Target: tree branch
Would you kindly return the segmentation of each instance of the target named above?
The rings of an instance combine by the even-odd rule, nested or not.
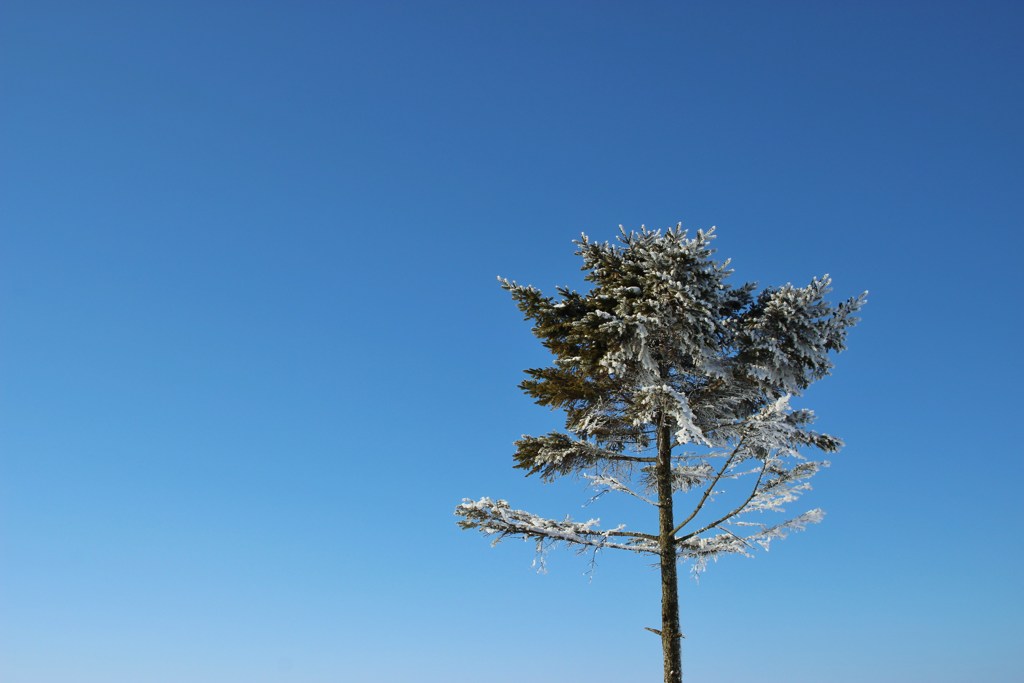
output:
[[[628,456],[626,455],[614,454],[616,455],[607,455],[601,456],[606,459],[614,461],[642,463],[648,463],[653,464],[657,462],[657,458],[653,457]]]
[[[528,474],[539,474],[544,480],[550,480],[558,476],[568,474],[601,462],[640,463],[650,464],[656,462],[656,458],[625,455],[615,451],[606,449],[585,440],[575,439],[561,432],[552,432],[539,438],[526,435],[516,442],[515,467],[528,470]]]
[[[634,491],[618,480],[613,477],[605,475],[587,475],[585,474],[581,476],[589,481],[596,488],[604,486],[604,490],[598,492],[590,501],[594,501],[604,493],[610,490],[622,492],[651,505],[656,507],[660,504]]]
[[[740,541],[753,550],[757,549],[745,539],[739,536],[730,530],[721,526],[717,526],[713,528],[715,528],[731,536]]]
[[[569,519],[562,521],[546,519],[525,511],[512,509],[506,501],[483,498],[478,501],[466,499],[455,510],[456,515],[465,518],[457,523],[464,529],[477,529],[486,535],[496,535],[495,544],[507,536],[513,536],[558,542],[585,547],[612,548],[655,554],[659,552],[658,537],[645,533],[622,530],[622,526],[604,531],[593,528],[600,520],[594,519],[584,522],[574,522]],[[632,539],[626,542],[614,542],[611,538]]]
[[[698,530],[676,539],[678,541],[685,541],[706,531],[717,526],[731,518],[742,512],[758,493],[758,488],[768,467],[769,458],[766,458],[757,479],[751,492],[747,499],[741,504],[729,513],[714,522],[709,524]]]
[[[705,490],[699,502],[691,514],[682,522],[675,527],[672,532],[673,536],[683,529],[688,523],[694,519],[703,507],[711,493],[733,461],[743,445],[744,439],[741,438],[712,482]]]

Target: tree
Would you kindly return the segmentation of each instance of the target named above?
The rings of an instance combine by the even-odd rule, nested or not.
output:
[[[505,500],[465,499],[455,512],[463,529],[477,529],[497,542],[509,536],[535,540],[539,553],[558,543],[584,551],[611,548],[659,557],[662,612],[661,636],[665,683],[682,682],[677,564],[688,560],[699,573],[709,560],[730,553],[744,555],[824,517],[819,508],[782,520],[776,514],[810,488],[809,479],[829,463],[805,459],[800,450],[838,451],[842,444],[837,437],[812,431],[813,412],[791,407],[791,399],[831,371],[830,352],[840,352],[866,293],[833,306],[825,300],[831,285],[827,275],[803,287],[785,286],[756,291],[754,283],[730,286],[728,264],[713,261],[713,229],[690,238],[680,225],[664,231],[621,232],[618,244],[592,242],[585,235],[576,243],[590,289],[585,294],[559,287],[557,297],[499,278],[555,360],[550,367],[530,369],[520,387],[540,405],[565,410],[565,430],[516,441],[515,466],[548,481],[566,475],[581,475],[600,491],[619,491],[657,508],[657,532],[597,527],[598,521],[550,520],[512,507]],[[726,483],[741,491],[719,510],[713,500]]]

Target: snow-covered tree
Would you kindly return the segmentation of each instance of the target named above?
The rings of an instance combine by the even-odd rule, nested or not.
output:
[[[535,288],[500,279],[555,360],[550,367],[529,369],[520,387],[539,404],[566,411],[565,429],[542,436],[524,436],[516,443],[515,466],[549,481],[564,475],[582,476],[600,491],[622,492],[656,509],[657,530],[630,530],[622,526],[601,529],[598,520],[547,519],[512,507],[506,500],[465,499],[455,512],[463,529],[476,529],[498,542],[508,536],[536,540],[538,553],[557,543],[580,549],[621,549],[660,558],[662,622],[660,631],[666,683],[682,681],[677,564],[688,561],[698,573],[710,560],[729,553],[745,555],[824,517],[818,508],[791,517],[778,514],[810,487],[809,479],[829,463],[805,458],[801,451],[837,452],[840,439],[812,430],[813,412],[792,407],[790,400],[831,370],[830,352],[840,352],[865,294],[832,306],[825,298],[831,288],[828,275],[801,287],[786,285],[756,292],[755,284],[730,285],[728,263],[715,262],[710,244],[714,229],[689,237],[680,225],[663,231],[621,232],[618,244],[592,242],[585,236],[576,243],[590,289],[585,294],[562,287],[554,298]],[[716,510],[715,497],[728,502]]]

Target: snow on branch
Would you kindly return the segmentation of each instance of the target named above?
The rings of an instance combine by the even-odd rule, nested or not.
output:
[[[672,465],[672,487],[674,492],[685,493],[710,481],[716,474],[715,468],[708,462],[702,461],[696,464],[689,464],[685,462]],[[646,490],[654,491],[657,487],[657,469],[652,466],[644,466],[642,470],[642,483]],[[727,454],[721,454],[724,458]]]
[[[831,279],[826,275],[801,288],[790,285],[763,290],[752,308],[742,318],[736,338],[743,350],[741,357],[749,376],[771,387],[780,387],[792,393],[800,393],[814,381],[828,375],[833,365],[827,353],[844,350],[846,331],[858,321],[854,314],[866,303],[866,293],[849,299],[833,308],[824,298],[831,290]]]
[[[764,462],[748,497],[731,511],[696,530],[677,538],[677,541],[685,543],[714,528],[720,528],[721,524],[741,519],[743,515],[753,512],[782,512],[784,504],[796,501],[803,492],[810,490],[811,486],[805,481],[830,463],[824,462],[798,462],[794,465],[789,465],[778,457],[768,457]],[[678,533],[686,524],[677,527],[674,533]],[[695,515],[692,515],[687,519],[688,523]]]
[[[695,576],[705,571],[708,560],[716,560],[724,554],[739,554],[751,558],[755,543],[768,552],[771,540],[784,538],[794,531],[804,530],[809,524],[818,523],[823,520],[825,513],[820,509],[813,509],[797,517],[773,526],[737,522],[736,526],[755,526],[760,529],[756,532],[743,537],[723,527],[719,526],[712,527],[721,533],[709,537],[693,536],[677,542],[676,546],[678,558],[692,561],[691,571]]]
[[[841,440],[833,436],[812,431],[808,427],[815,419],[813,411],[805,409],[794,410],[790,404],[793,395],[787,393],[766,404],[755,414],[733,427],[739,433],[743,435],[751,455],[779,452],[799,458],[798,449],[809,446],[825,452],[837,452],[843,445]]]
[[[466,499],[456,507],[455,514],[462,518],[457,524],[464,529],[476,529],[485,535],[494,537],[493,545],[510,536],[536,540],[540,551],[544,542],[563,543],[581,550],[589,548],[612,548],[644,553],[659,553],[657,536],[624,530],[624,525],[605,530],[596,529],[599,519],[591,519],[585,522],[574,522],[568,517],[562,521],[547,519],[522,510],[512,509],[507,501],[484,497],[477,501]]]
[[[602,462],[619,463],[654,463],[654,458],[631,456],[601,448],[591,443],[572,438],[562,433],[554,432],[538,438],[526,435],[516,442],[515,467],[528,470],[528,475],[539,473],[542,479],[551,480],[557,476],[571,473],[585,467],[593,466]]]
[[[705,488],[701,497],[690,514],[671,531],[672,536],[678,533],[684,528],[698,515],[705,505],[710,497],[716,485],[731,467],[734,461],[741,452],[744,446],[744,442],[741,438],[726,459],[722,466],[711,481]]]
[[[707,461],[696,465],[675,465],[672,467],[673,485],[673,490],[681,492],[686,492],[710,480],[716,474],[714,469]]]
[[[612,491],[617,491],[627,494],[653,506],[657,506],[657,503],[636,492],[614,477],[604,474],[599,474],[593,475],[583,474],[582,478],[588,480],[594,488],[599,489],[598,493],[590,500],[595,500],[605,493]]]
[[[814,462],[801,462],[787,468],[779,460],[770,461],[765,470],[767,477],[762,480],[746,505],[743,511],[782,511],[782,506],[795,501],[804,492],[811,489],[810,483],[806,481],[819,471],[829,466],[828,461]]]
[[[652,423],[657,415],[664,415],[671,418],[675,424],[676,444],[698,443],[707,446],[711,445],[695,422],[695,418],[686,395],[665,383],[641,387],[634,395],[631,417],[634,425],[638,425]]]

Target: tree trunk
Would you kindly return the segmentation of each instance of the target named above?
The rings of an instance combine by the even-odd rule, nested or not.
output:
[[[670,428],[662,424],[663,420],[659,420],[657,440],[658,452],[658,461],[656,466],[659,509],[659,535],[662,602],[662,622],[661,631],[664,665],[664,683],[682,683],[681,640],[679,617],[677,564],[674,535],[672,462],[671,457],[672,445]]]

